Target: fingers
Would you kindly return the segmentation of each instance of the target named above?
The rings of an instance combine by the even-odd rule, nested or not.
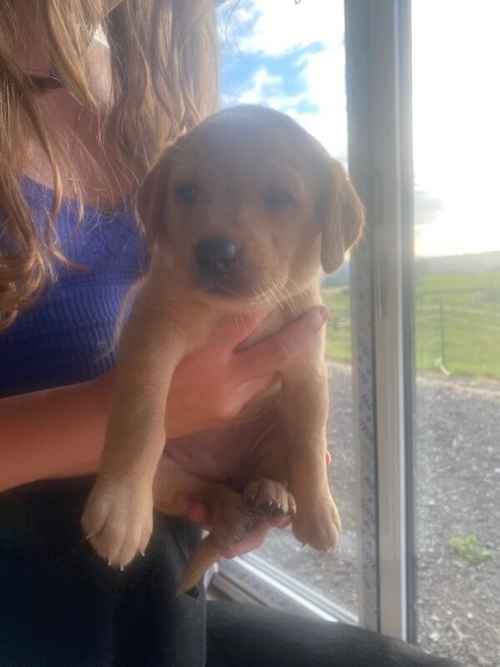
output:
[[[259,548],[263,543],[267,534],[272,527],[269,522],[265,521],[258,524],[242,541],[237,543],[222,551],[222,556],[228,559],[236,557]]]
[[[284,527],[289,523],[291,518],[287,516],[273,517],[268,520],[262,520],[245,536],[243,540],[221,550],[222,557],[229,559],[239,556],[259,548],[263,543],[270,529],[274,527]],[[208,529],[212,528],[208,510],[206,506],[202,503],[197,501],[190,501],[187,508],[185,517],[196,523],[201,524],[204,528]]]
[[[282,517],[273,517],[269,519],[269,523],[270,523],[272,527],[283,528],[287,527],[291,522],[292,520],[292,516],[284,516]]]
[[[213,334],[210,339],[210,348],[213,354],[225,354],[230,355],[238,344],[253,333],[258,323],[256,316],[249,315],[239,317],[236,322],[232,317],[227,322],[223,322],[220,326]]]
[[[242,375],[249,378],[254,378],[273,374],[278,370],[284,367],[298,355],[311,345],[316,343],[318,333],[328,319],[328,309],[324,306],[316,306],[308,311],[273,335],[247,349],[242,350],[237,353],[238,362],[240,366]]]

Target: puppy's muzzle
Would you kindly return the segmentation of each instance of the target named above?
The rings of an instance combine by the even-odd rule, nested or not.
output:
[[[222,237],[213,237],[199,240],[194,248],[194,258],[198,280],[202,287],[211,291],[229,291],[231,280],[237,268],[239,261],[239,250],[236,244],[232,240]]]

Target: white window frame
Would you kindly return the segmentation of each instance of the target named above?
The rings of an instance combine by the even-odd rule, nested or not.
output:
[[[363,625],[406,640],[415,638],[414,619],[410,611],[414,607],[414,545],[412,453],[413,392],[412,327],[409,321],[413,230],[412,219],[413,203],[411,96],[411,27],[410,0],[378,0],[372,3],[361,0],[346,0],[346,53],[350,172],[366,206],[368,226],[364,248],[353,260],[354,334],[358,349],[356,361],[358,384],[368,375],[373,387],[373,439],[371,443],[358,439],[363,479],[370,473],[375,482],[376,506],[370,506],[374,495],[362,488],[361,516],[372,516],[377,535],[367,545],[376,541],[376,555],[366,546],[361,551],[361,567],[363,575],[361,621]],[[358,392],[355,399],[361,433],[366,433],[366,415],[362,414],[363,395]],[[360,344],[372,335],[372,346],[369,354]],[[370,537],[366,530],[361,533],[361,544]]]

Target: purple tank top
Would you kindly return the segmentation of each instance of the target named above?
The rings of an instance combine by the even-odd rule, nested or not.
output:
[[[75,383],[91,379],[110,369],[115,361],[111,344],[118,313],[126,291],[145,269],[147,262],[145,247],[131,211],[125,207],[105,214],[89,206],[85,207],[83,220],[78,224],[78,207],[76,201],[64,200],[56,226],[61,249],[66,257],[83,265],[86,270],[78,270],[57,264],[56,269],[57,279],[30,310],[20,315],[14,324],[5,332],[0,333],[0,396],[4,396]],[[35,224],[40,229],[51,202],[52,190],[25,177],[23,184],[25,196],[32,210]]]

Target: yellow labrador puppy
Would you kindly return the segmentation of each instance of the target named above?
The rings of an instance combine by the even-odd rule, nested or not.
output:
[[[359,238],[363,224],[363,208],[341,165],[329,156],[319,143],[288,116],[263,107],[241,106],[215,114],[183,137],[161,158],[140,189],[138,208],[151,237],[151,265],[120,338],[113,403],[100,471],[84,511],[83,528],[98,553],[113,565],[123,567],[147,547],[152,529],[154,476],[169,432],[165,417],[171,379],[179,363],[194,350],[205,344],[210,334],[228,318],[254,318],[256,329],[247,343],[263,338],[314,304],[320,304],[320,268],[331,273],[343,263],[345,253]],[[290,515],[295,536],[302,542],[323,550],[335,547],[341,522],[326,477],[326,424],[328,412],[328,389],[323,344],[282,371],[271,389],[251,403],[238,418],[268,425],[258,436],[239,475],[238,488],[202,480],[172,465],[170,496],[162,510],[179,514],[183,496],[195,494],[213,508],[217,519],[210,537],[204,541],[181,588],[190,587],[224,547],[241,539],[260,515]]]

